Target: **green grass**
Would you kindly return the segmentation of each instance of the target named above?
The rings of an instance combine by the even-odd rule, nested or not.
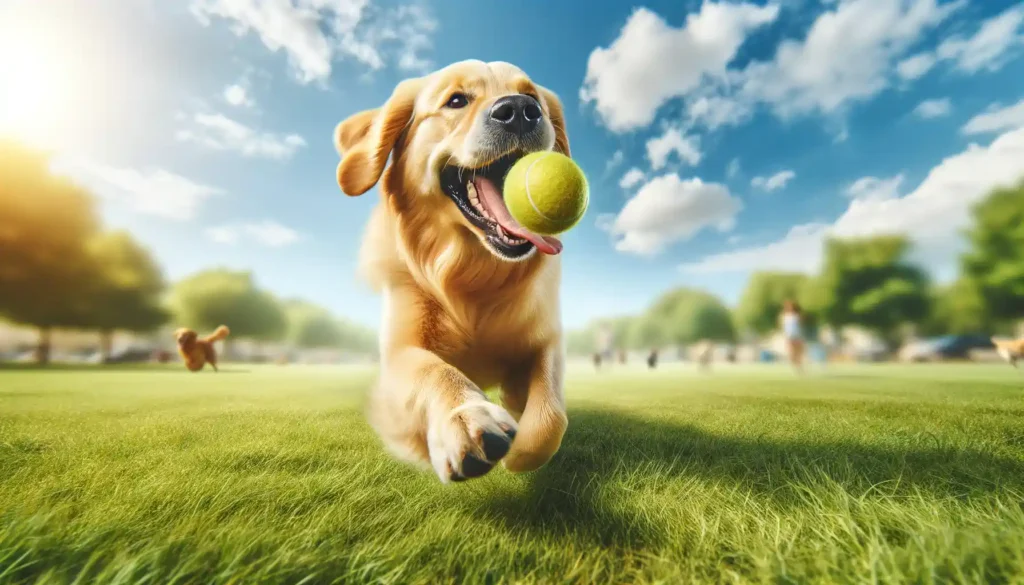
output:
[[[797,379],[785,367],[723,368],[707,376],[674,365],[652,373],[638,369],[596,375],[583,366],[570,371],[568,387],[570,427],[561,451],[546,468],[517,477],[499,468],[480,480],[446,486],[385,456],[362,416],[363,396],[375,373],[369,369],[230,366],[220,374],[131,368],[0,371],[0,582],[7,583],[789,583],[1024,583],[1024,377],[1007,366],[838,366]]]

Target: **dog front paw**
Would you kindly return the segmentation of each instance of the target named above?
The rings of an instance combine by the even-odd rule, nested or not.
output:
[[[439,415],[432,421],[428,430],[428,445],[432,466],[443,483],[463,481],[485,475],[509,452],[517,431],[517,423],[505,409],[488,401],[482,396],[470,400],[457,407]]]
[[[533,419],[522,427],[523,435],[521,439],[502,461],[503,466],[512,473],[521,473],[535,471],[546,464],[560,448],[562,440],[568,426],[568,419],[563,411],[556,409],[549,409],[541,416]]]

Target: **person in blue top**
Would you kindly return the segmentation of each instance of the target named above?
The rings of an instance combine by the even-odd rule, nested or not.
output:
[[[794,367],[798,372],[802,372],[802,363],[805,343],[804,342],[802,322],[802,314],[799,305],[795,301],[787,300],[783,305],[783,309],[780,316],[780,324],[788,347],[790,360]]]

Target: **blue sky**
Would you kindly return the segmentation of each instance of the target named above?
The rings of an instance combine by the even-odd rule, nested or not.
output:
[[[380,105],[398,81],[462,59],[503,60],[517,65],[564,100],[573,155],[591,179],[591,206],[580,227],[565,235],[563,298],[565,325],[576,328],[593,317],[639,311],[663,290],[675,286],[701,286],[734,303],[753,269],[815,270],[823,236],[901,231],[914,237],[917,258],[943,280],[953,274],[967,206],[993,187],[1024,176],[1024,5],[1006,0],[779,0],[775,2],[480,2],[379,0],[55,0],[48,2],[0,0],[0,27],[8,39],[5,51],[39,64],[52,108],[44,124],[28,124],[25,116],[7,116],[9,129],[58,152],[59,167],[99,193],[108,225],[129,228],[154,251],[172,280],[212,265],[252,269],[264,286],[284,296],[302,296],[373,327],[378,323],[380,300],[355,278],[355,260],[365,220],[378,193],[348,199],[337,187],[331,134],[336,123],[356,111]]]

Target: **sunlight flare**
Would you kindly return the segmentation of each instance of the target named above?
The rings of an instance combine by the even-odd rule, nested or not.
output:
[[[39,30],[26,31],[4,30],[0,27],[0,117],[0,137],[12,138],[41,147],[57,147],[61,142],[62,135],[72,120],[76,98],[75,78],[68,55],[49,37]]]

